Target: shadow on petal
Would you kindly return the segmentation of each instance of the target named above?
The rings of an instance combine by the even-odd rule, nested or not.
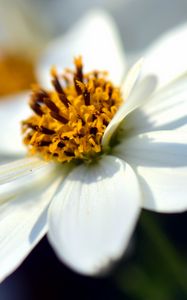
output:
[[[34,224],[32,229],[29,235],[29,240],[32,244],[37,238],[39,234],[40,235],[45,228],[47,223],[47,218],[48,206],[40,215],[37,220],[35,224]]]

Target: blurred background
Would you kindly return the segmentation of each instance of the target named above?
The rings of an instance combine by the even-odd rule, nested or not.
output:
[[[0,300],[61,299],[111,299],[164,300],[187,299],[187,240],[186,236],[187,220],[187,214],[159,214],[143,211],[126,255],[114,268],[108,276],[97,278],[89,278],[76,274],[59,262],[49,245],[45,237],[25,261],[20,268],[0,285]],[[187,21],[187,0],[100,0],[90,1],[82,0],[78,1],[68,0],[0,0],[0,97],[29,88],[30,84],[35,80],[34,65],[42,50],[50,40],[63,34],[88,11],[93,8],[104,8],[111,14],[117,23],[126,52],[130,64],[157,38],[165,32]],[[10,81],[9,74],[14,80]]]
[[[77,3],[72,0],[42,0],[44,1],[31,0],[34,5],[38,6],[38,9],[43,17],[43,22],[52,34],[57,35],[62,33],[72,26],[72,24],[82,17],[84,13],[94,7],[98,7],[106,9],[112,15],[116,22],[120,31],[122,39],[124,43],[127,54],[130,55],[141,52],[154,40],[161,34],[177,25],[187,21],[187,1],[185,0],[138,0],[96,0],[92,1],[82,0]],[[50,24],[47,20],[51,20]]]

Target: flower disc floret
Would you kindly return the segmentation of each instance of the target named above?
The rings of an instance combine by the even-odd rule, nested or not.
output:
[[[22,126],[24,134],[24,143],[28,145],[29,149],[32,154],[38,153],[48,160],[53,159],[59,162],[68,162],[72,160],[81,160],[90,161],[102,153],[102,147],[101,143],[102,137],[106,128],[121,104],[122,100],[119,88],[115,87],[107,78],[107,72],[94,71],[83,75],[83,67],[81,57],[74,59],[75,67],[75,71],[67,69],[61,76],[58,76],[56,69],[52,68],[51,72],[53,89],[52,91],[45,90],[38,86],[33,87],[33,93],[30,100],[30,106],[34,112],[34,115],[22,122]]]

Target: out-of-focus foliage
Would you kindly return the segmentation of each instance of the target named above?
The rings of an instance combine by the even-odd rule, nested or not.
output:
[[[154,300],[182,300],[187,298],[187,269],[186,248],[186,243],[182,231],[178,235],[178,241],[176,231],[181,229],[177,225],[176,220],[181,217],[182,223],[186,218],[186,214],[176,215],[162,215],[146,211],[144,211],[141,216],[136,233],[136,240],[135,249],[131,252],[132,256],[128,259],[125,258],[124,262],[120,265],[115,278],[117,278],[117,285],[128,295],[128,299],[141,300],[149,299]]]

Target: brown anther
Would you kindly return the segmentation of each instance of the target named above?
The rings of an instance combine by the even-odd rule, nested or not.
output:
[[[52,80],[52,84],[54,87],[57,93],[62,94],[64,93],[63,89],[57,77],[55,75],[54,78]]]
[[[76,73],[75,75],[77,80],[81,81],[82,83],[83,81],[83,69],[82,58],[80,57],[76,58],[75,58],[74,62],[76,67]]]
[[[78,80],[82,82],[83,80],[83,76],[82,69],[81,68],[77,68],[76,76]]]
[[[62,94],[59,94],[59,97],[61,101],[66,107],[67,109],[69,107],[70,103],[65,94],[66,93]]]
[[[79,81],[78,77],[74,76],[74,84],[76,91],[78,95],[82,95],[82,90],[79,85],[78,82]]]
[[[52,154],[54,157],[58,157],[59,156],[58,153],[54,153]]]
[[[70,139],[66,136],[65,136],[61,139],[64,141],[68,141]]]
[[[113,90],[111,86],[109,86],[108,90],[108,94],[109,98],[111,98]]]
[[[40,105],[34,101],[33,100],[32,98],[29,104],[31,108],[37,115],[42,116],[43,114],[43,112]]]
[[[32,100],[38,103],[43,103],[44,99],[49,97],[46,91],[45,91],[41,89],[39,89],[39,90],[35,92],[32,96]]]
[[[96,120],[97,118],[96,112],[95,114],[92,114],[92,121]]]
[[[44,98],[44,102],[49,109],[53,112],[58,113],[59,112],[59,108],[53,103],[55,102],[53,102],[49,99],[48,98]]]
[[[58,145],[59,148],[62,148],[66,145],[62,142],[59,142]]]
[[[115,100],[114,99],[110,99],[111,108],[113,105],[115,105]]]
[[[64,117],[53,111],[50,112],[51,117],[52,117],[56,120],[57,120],[62,123],[65,124],[69,123],[68,122],[68,121],[69,120]]]
[[[65,155],[71,157],[75,156],[74,155],[74,153],[69,151],[64,151]]]
[[[80,138],[84,136],[85,135],[81,133],[77,133],[77,136]]]
[[[103,124],[106,126],[108,126],[108,122],[109,123],[106,119],[103,119]]]
[[[88,105],[86,106],[90,105],[90,94],[86,88],[84,92],[83,91],[84,102],[85,100],[85,105]]]
[[[53,130],[51,130],[43,126],[39,127],[38,125],[35,125],[31,123],[23,122],[23,125],[25,125],[34,130],[35,131],[43,133],[47,135],[51,135],[55,133],[55,131]]]
[[[91,127],[93,128],[90,128],[90,134],[96,135],[96,134],[98,131],[99,130],[95,127]]]
[[[39,142],[38,146],[40,147],[41,145],[41,147],[45,146],[49,146],[51,143],[51,141],[43,141]]]
[[[55,133],[55,131],[47,128],[43,126],[42,125],[39,129],[41,130],[39,131],[47,135],[51,135]]]
[[[65,93],[57,77],[58,76],[53,75],[52,83],[56,91],[57,92],[62,103],[68,108],[68,107],[70,103],[67,98]]]

